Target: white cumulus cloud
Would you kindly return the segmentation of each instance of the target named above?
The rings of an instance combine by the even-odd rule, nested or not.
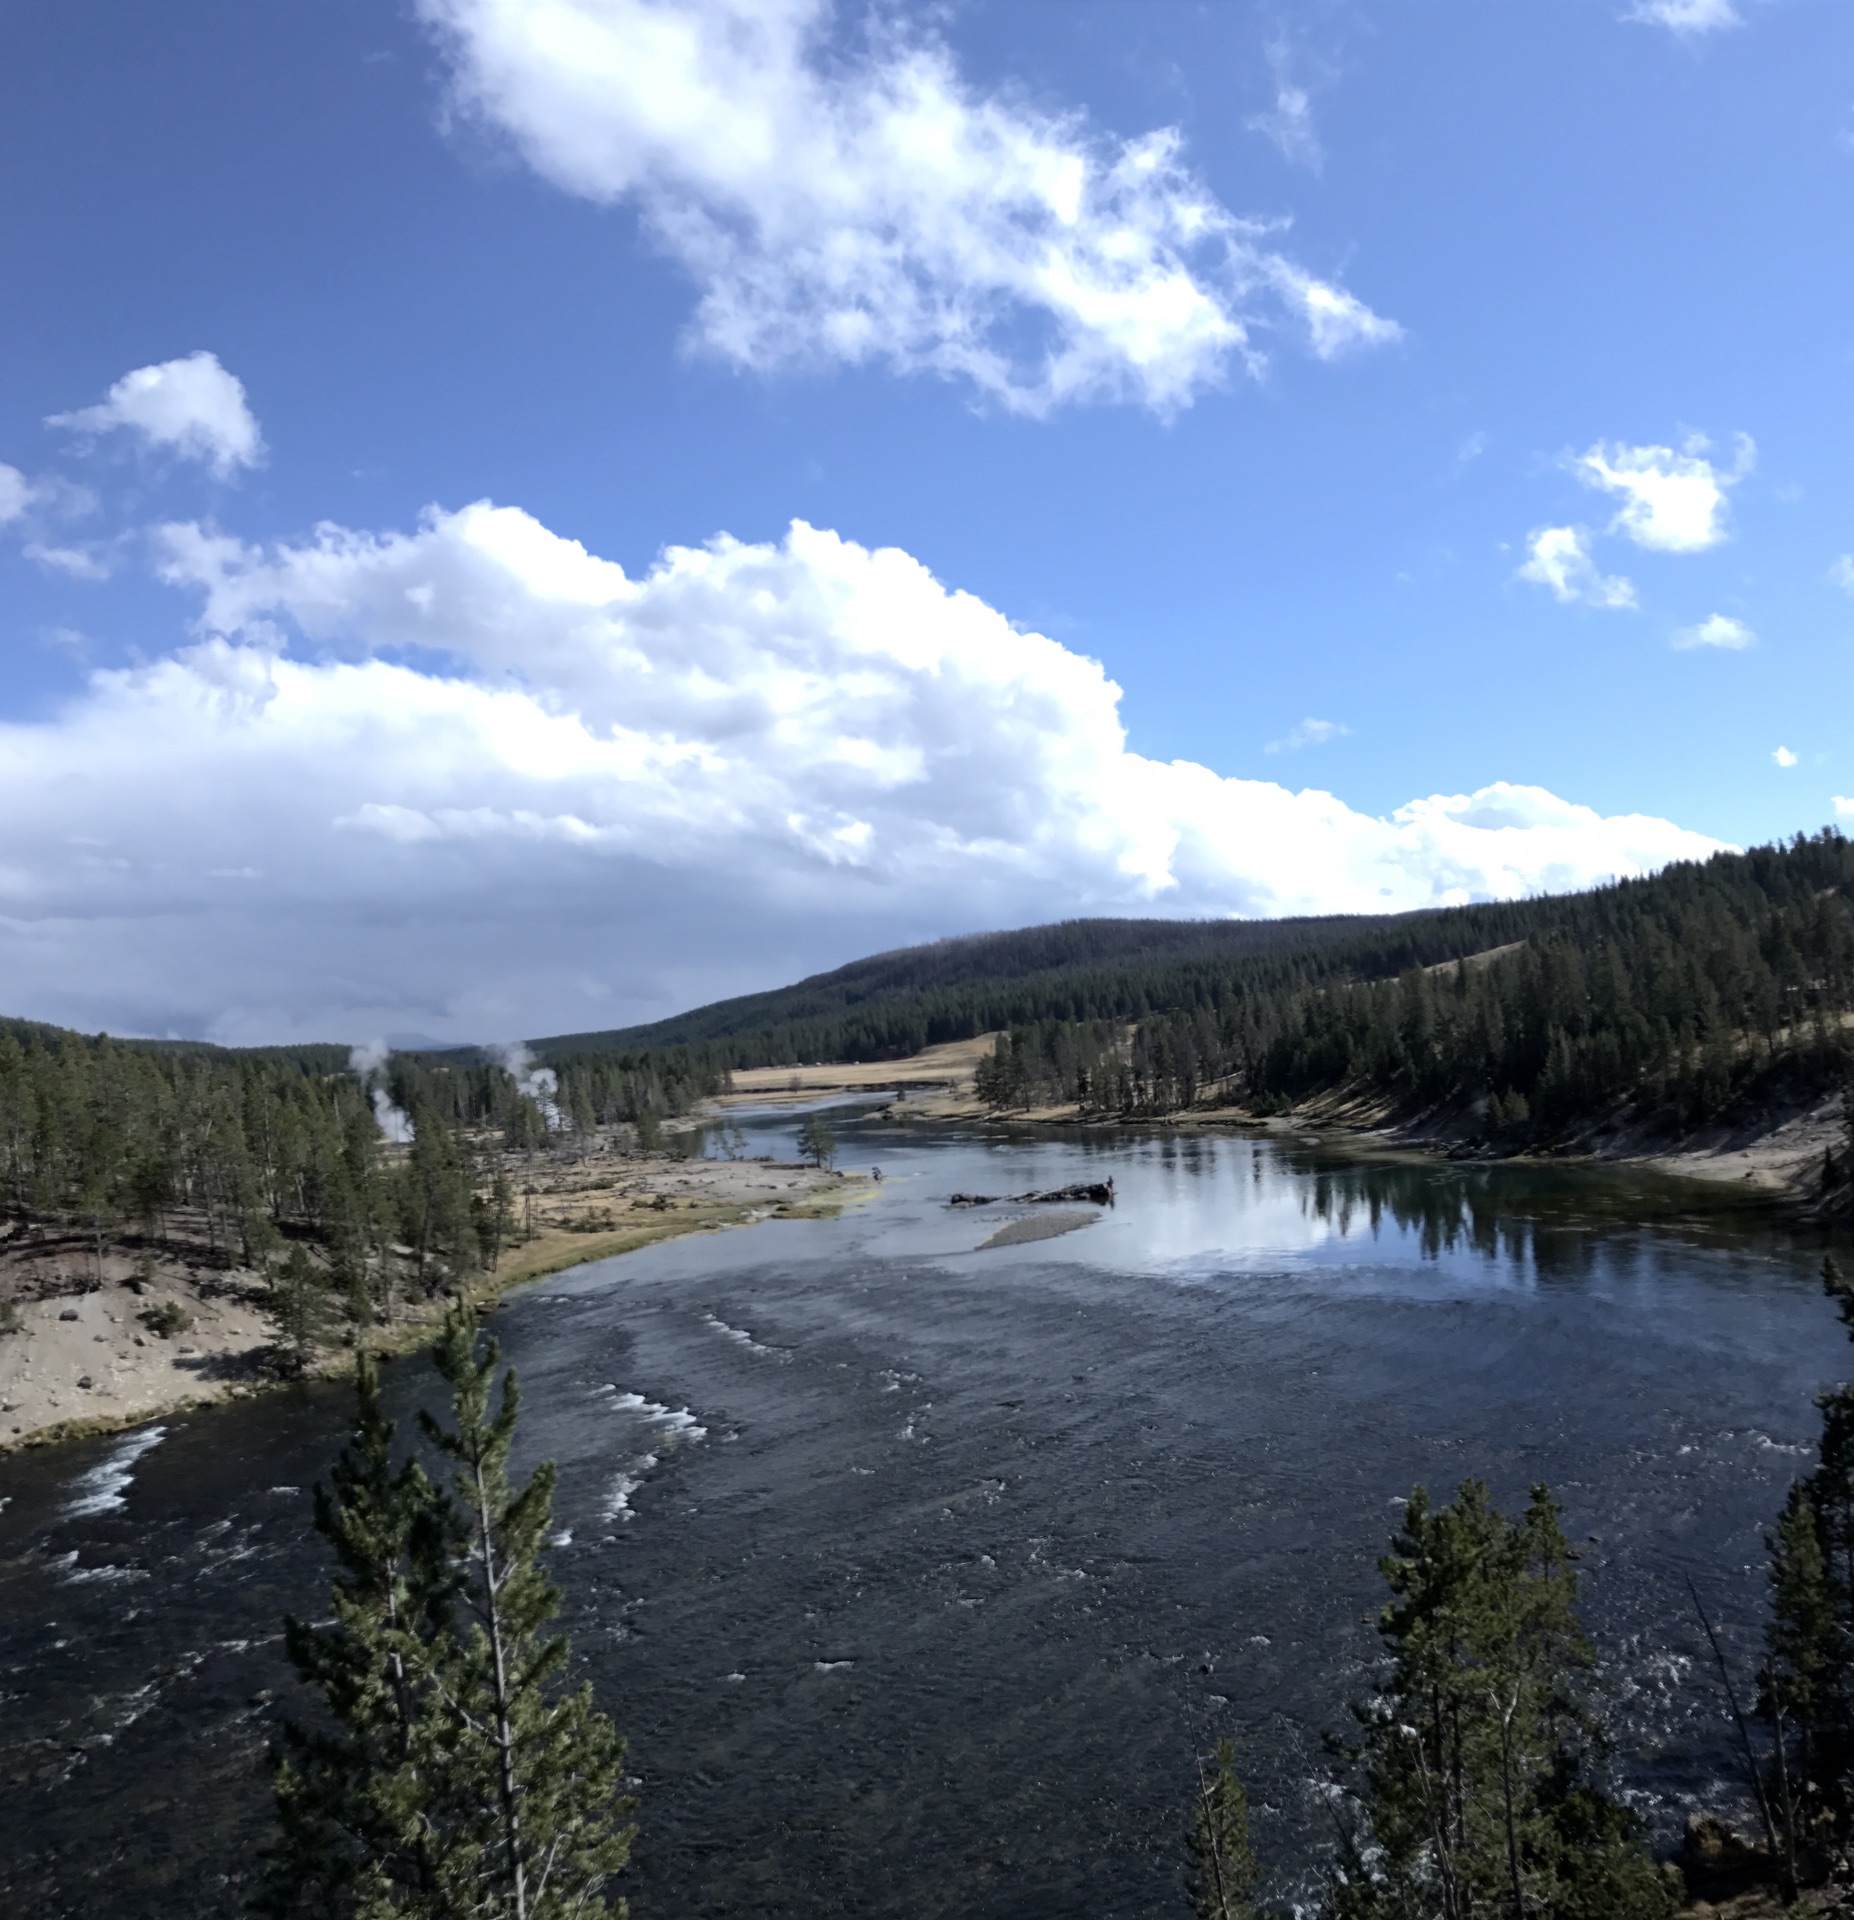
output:
[[[1778,767],[1786,769],[1793,768],[1799,764],[1799,756],[1793,751],[1782,745],[1774,750],[1772,757]]]
[[[1677,553],[1700,552],[1728,537],[1727,490],[1752,469],[1756,448],[1748,436],[1739,436],[1735,466],[1722,470],[1705,457],[1708,443],[1696,436],[1679,452],[1667,447],[1600,443],[1571,462],[1572,471],[1588,486],[1623,496],[1623,504],[1610,528],[1644,548]]]
[[[1742,21],[1731,0],[1639,0],[1624,18],[1669,29],[1679,35],[1698,35],[1740,25]]]
[[[1397,338],[1397,326],[1279,250],[1277,225],[1233,216],[1186,165],[1173,128],[1121,140],[1021,95],[973,86],[927,28],[884,15],[860,53],[830,45],[830,0],[417,0],[450,59],[458,109],[505,134],[540,175],[566,191],[602,203],[630,202],[702,289],[692,332],[700,346],[744,368],[868,363],[962,379],[1005,407],[1034,415],[1071,401],[1128,399],[1169,414],[1224,378],[1232,362],[1260,366],[1269,331],[1292,326],[1322,359]]]
[[[1677,630],[1670,642],[1676,650],[1713,649],[1737,651],[1746,649],[1756,644],[1757,636],[1744,622],[1734,617],[1715,613],[1697,624]]]
[[[88,435],[128,429],[152,447],[204,463],[221,479],[259,463],[265,454],[259,426],[249,407],[242,383],[209,352],[202,351],[177,359],[134,369],[115,382],[102,402],[86,408],[50,416],[47,423]]]
[[[1637,604],[1634,586],[1624,577],[1603,575],[1592,560],[1587,529],[1576,526],[1536,528],[1527,538],[1527,559],[1517,570],[1517,578],[1548,588],[1561,603],[1579,603],[1606,609],[1634,608]]]
[[[1605,817],[1531,786],[1422,797],[1379,817],[1334,797],[1129,752],[1117,688],[1098,663],[1012,622],[895,549],[871,550],[799,522],[781,542],[671,549],[640,579],[515,509],[480,503],[393,534],[325,527],[303,542],[258,548],[189,524],[164,530],[165,572],[201,609],[193,640],[136,670],[101,670],[59,715],[0,726],[0,806],[9,828],[0,875],[0,958],[17,1008],[91,1027],[255,1039],[314,1033],[345,1040],[409,1028],[459,1038],[616,1026],[915,939],[1091,912],[1201,915],[1393,910],[1578,886],[1714,851],[1714,842],[1650,816]]]

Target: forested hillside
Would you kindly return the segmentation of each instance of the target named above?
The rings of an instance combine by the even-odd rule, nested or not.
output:
[[[980,1076],[982,1091],[1000,1106],[1066,1099],[1099,1111],[1150,1112],[1190,1107],[1211,1092],[1265,1112],[1338,1089],[1371,1096],[1406,1114],[1457,1109],[1494,1137],[1559,1134],[1626,1105],[1640,1116],[1691,1128],[1762,1084],[1786,1082],[1789,1094],[1840,1084],[1849,1070],[1843,1019],[1854,1009],[1854,846],[1828,831],[1810,840],[1669,868],[1657,876],[1507,909],[1509,938],[1447,961],[1389,966],[1392,945],[1368,939],[1294,962],[1289,979],[1241,966],[1188,1002],[1153,1012],[1130,1035],[1116,1023],[1045,1020],[1014,1028]]]
[[[776,992],[720,1003],[647,1028],[535,1043],[563,1071],[617,1048],[698,1083],[730,1068],[902,1057],[925,1046],[997,1030],[1006,1034],[980,1088],[997,1107],[1074,1103],[1091,1112],[1140,1114],[1189,1108],[1212,1094],[1267,1110],[1347,1087],[1409,1112],[1468,1107],[1489,1133],[1529,1137],[1573,1126],[1623,1101],[1682,1126],[1718,1113],[1763,1075],[1826,1085],[1844,1075],[1842,1017],[1854,1009],[1854,846],[1833,830],[1576,894],[1397,916],[1252,923],[1087,921],[952,941],[873,958]]]
[[[1036,1020],[1126,1019],[1223,995],[1232,980],[1279,987],[1338,973],[1386,973],[1523,937],[1543,903],[1495,904],[1379,918],[1354,916],[1258,921],[1078,920],[1004,933],[962,937],[879,955],[784,988],[709,1005],[649,1026],[549,1038],[532,1043],[551,1064],[605,1052],[689,1053],[728,1067],[777,1066],[817,1060],[880,1060]]]
[[[396,1055],[362,1077],[339,1045],[234,1051],[195,1044],[94,1039],[23,1021],[0,1023],[0,1172],[8,1215],[100,1248],[117,1237],[186,1231],[214,1256],[251,1266],[292,1241],[313,1246],[335,1272],[385,1285],[389,1246],[410,1247],[415,1268],[480,1264],[501,1228],[484,1214],[493,1153],[626,1123],[648,1144],[659,1123],[722,1087],[732,1066],[900,1056],[941,1040],[1002,1032],[980,1089],[1000,1109],[1068,1102],[1095,1113],[1147,1114],[1229,1099],[1266,1111],[1334,1090],[1356,1090],[1406,1112],[1460,1110],[1491,1136],[1561,1132],[1624,1102],[1679,1126],[1697,1123],[1772,1074],[1806,1087],[1838,1084],[1848,1069],[1842,1022],[1854,1008],[1854,846],[1833,831],[1569,896],[1402,916],[1261,923],[1081,921],[882,955],[782,991],[710,1007],[653,1028],[536,1043],[539,1061],[516,1071],[479,1053]]]

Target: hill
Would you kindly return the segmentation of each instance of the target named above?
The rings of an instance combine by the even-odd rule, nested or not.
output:
[[[1281,984],[1337,971],[1370,974],[1427,964],[1523,937],[1555,902],[1494,904],[1383,917],[1341,916],[1263,921],[1220,920],[1082,919],[1000,933],[965,936],[873,956],[779,989],[718,1002],[646,1026],[538,1039],[530,1044],[551,1064],[590,1054],[698,1049],[730,1067],[777,1066],[815,1060],[877,1060],[904,1057],[923,1048],[1037,1020],[1131,1019],[1220,996],[1233,981]]]
[[[1854,1007],[1854,845],[1830,831],[1574,894],[1392,916],[1241,922],[1089,920],[948,941],[873,957],[779,990],[719,1003],[646,1027],[535,1042],[536,1050],[569,1080],[604,1055],[703,1081],[735,1068],[901,1058],[934,1044],[1003,1032],[980,1089],[996,1108],[1067,1103],[1100,1113],[1171,1113],[1212,1097],[1266,1112],[1342,1090],[1403,1116],[1454,1111],[1491,1138],[1518,1143],[1564,1134],[1624,1107],[1677,1133],[1748,1097],[1813,1095],[1849,1071],[1844,1027]]]

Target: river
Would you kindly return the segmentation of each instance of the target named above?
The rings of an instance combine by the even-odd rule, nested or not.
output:
[[[494,1325],[525,1386],[521,1454],[559,1461],[557,1572],[577,1663],[630,1738],[641,1832],[626,1888],[637,1917],[1181,1915],[1181,1834],[1195,1751],[1234,1738],[1277,1895],[1305,1894],[1325,1835],[1320,1739],[1370,1683],[1382,1553],[1410,1488],[1484,1476],[1509,1508],[1543,1478],[1566,1507],[1629,1794],[1669,1839],[1688,1808],[1737,1800],[1720,1699],[1684,1582],[1697,1580],[1748,1672],[1762,1589],[1761,1531],[1810,1457],[1814,1392],[1848,1371],[1846,1343],[1812,1274],[1820,1256],[1737,1196],[1629,1173],[1360,1159],[1320,1145],[1226,1137],[941,1135],[839,1115],[844,1165],[884,1169],[878,1196],[834,1222],[783,1222],[666,1244],[545,1281],[510,1300]],[[307,1491],[339,1447],[350,1394],[324,1384],[0,1462],[0,1912],[95,1919],[239,1913],[269,1818],[261,1754],[290,1690],[278,1617],[322,1614],[327,1580]],[[1066,1237],[977,1252],[1002,1215],[947,1207],[954,1191],[1006,1194],[1113,1176],[1117,1205]],[[433,1380],[417,1359],[389,1369],[389,1400],[406,1420]],[[790,1153],[797,1119],[746,1117],[748,1151]]]

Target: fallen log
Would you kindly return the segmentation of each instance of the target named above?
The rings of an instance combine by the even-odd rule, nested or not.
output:
[[[958,1193],[951,1195],[947,1204],[954,1207],[975,1207],[1010,1202],[1016,1204],[1067,1204],[1084,1203],[1111,1207],[1116,1203],[1114,1183],[1111,1177],[1102,1183],[1079,1183],[1053,1190],[1028,1192],[1011,1196]]]

